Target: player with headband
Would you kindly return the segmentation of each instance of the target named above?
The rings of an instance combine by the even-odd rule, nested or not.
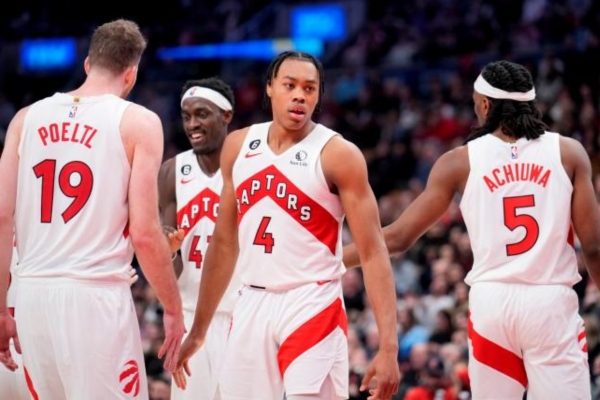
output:
[[[234,97],[230,87],[218,78],[187,81],[183,87],[180,105],[183,128],[192,148],[164,162],[159,175],[160,210],[163,223],[168,230],[182,229],[185,233],[180,252],[175,255],[173,262],[182,299],[185,323],[188,333],[193,323],[202,271],[203,259],[214,229],[223,181],[220,168],[220,154],[233,114]],[[207,344],[190,359],[189,365],[192,373],[186,391],[172,385],[172,400],[202,399],[211,400],[216,396],[218,374],[231,322],[231,315],[236,298],[238,281],[234,275],[228,292],[220,303],[207,335]]]
[[[600,285],[600,214],[592,184],[590,160],[583,146],[576,140],[548,131],[534,102],[535,92],[531,75],[523,65],[505,61],[487,64],[474,84],[474,108],[479,124],[467,138],[467,143],[442,155],[433,167],[425,190],[396,221],[383,229],[390,253],[405,251],[443,215],[457,194],[461,196],[460,207],[471,241],[474,263],[465,280],[469,287],[469,375],[474,399],[521,400],[526,389],[528,399],[561,400],[591,399],[585,328],[579,313],[578,297],[571,287],[580,280],[574,245],[575,234],[579,240],[587,269],[596,285]],[[345,249],[344,261],[347,266],[359,264],[354,246]]]

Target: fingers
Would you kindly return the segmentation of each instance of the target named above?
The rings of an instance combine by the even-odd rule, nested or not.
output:
[[[12,356],[9,349],[4,350],[0,351],[0,362],[7,368],[11,371],[15,371],[18,367],[18,366],[12,357]]]
[[[173,372],[173,378],[175,381],[177,387],[183,390],[186,388],[187,381],[185,377],[185,375],[182,368],[179,368]]]
[[[13,342],[16,350],[18,354],[22,354],[20,343],[20,341],[16,332],[15,331],[15,335],[13,338]]]
[[[139,277],[135,268],[131,267],[130,266],[129,273],[130,278],[129,281],[131,287],[133,285],[138,281]]]
[[[184,369],[187,375],[191,377],[192,375],[191,368],[190,370],[189,366],[187,359],[183,364]]]
[[[370,382],[373,377],[375,373],[374,369],[371,367],[369,367],[366,372],[364,376],[360,386],[359,391],[366,391],[369,386]]]

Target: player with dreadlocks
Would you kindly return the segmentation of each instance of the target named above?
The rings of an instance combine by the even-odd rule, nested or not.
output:
[[[308,53],[284,52],[274,59],[267,71],[266,94],[274,119],[233,132],[225,140],[221,157],[223,185],[217,222],[205,259],[194,323],[183,345],[179,367],[174,376],[178,385],[185,386],[184,368],[188,373],[187,361],[203,344],[209,323],[235,269],[244,284],[235,306],[219,384],[221,398],[225,400],[242,399],[281,400],[285,394],[288,400],[327,400],[348,398],[348,352],[345,332],[347,324],[340,279],[345,270],[342,261],[341,229],[345,217],[354,236],[363,266],[366,286],[379,328],[380,340],[379,350],[366,374],[363,389],[373,377],[377,384],[372,393],[372,399],[389,399],[397,390],[400,377],[397,361],[396,304],[391,266],[381,230],[375,197],[368,183],[366,163],[359,149],[335,132],[311,119],[321,99],[324,86],[324,74],[320,62]]]
[[[389,253],[404,252],[443,215],[457,194],[461,196],[460,207],[471,241],[475,263],[464,281],[470,286],[469,367],[473,399],[522,399],[525,389],[529,399],[591,399],[584,325],[578,313],[578,299],[571,286],[580,280],[574,246],[574,233],[578,236],[589,272],[596,285],[600,284],[600,215],[592,184],[590,160],[582,145],[575,140],[546,130],[535,104],[535,91],[530,73],[522,65],[499,60],[485,66],[474,84],[474,110],[480,124],[467,139],[467,143],[442,155],[433,167],[425,190],[396,221],[383,229]],[[344,261],[348,267],[359,263],[354,245],[344,249]]]

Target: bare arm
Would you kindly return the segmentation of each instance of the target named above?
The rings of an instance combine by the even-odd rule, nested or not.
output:
[[[237,218],[237,202],[232,177],[233,165],[238,154],[247,130],[232,132],[226,139],[221,154],[220,164],[223,177],[223,187],[220,199],[218,216],[210,245],[207,249],[203,267],[200,289],[194,322],[189,337],[194,338],[204,338],[207,329],[221,299],[225,292],[233,274],[239,250]]]
[[[565,168],[572,179],[573,185],[573,191],[571,209],[572,221],[575,232],[581,244],[583,257],[588,271],[596,286],[600,289],[600,213],[592,182],[592,171],[588,155],[582,145],[573,139],[561,138],[561,152]]]
[[[411,246],[446,212],[455,194],[461,190],[468,177],[469,171],[467,147],[460,147],[444,154],[437,160],[432,169],[425,189],[394,222],[383,228],[385,243],[391,254],[405,251]],[[347,267],[358,266],[360,262],[356,244],[350,244],[344,247],[344,262]]]
[[[8,312],[7,299],[8,283],[13,252],[14,218],[16,203],[18,167],[19,160],[18,151],[23,123],[27,108],[19,111],[13,119],[8,128],[4,150],[0,159],[0,216],[0,361],[9,369],[14,371],[18,367],[11,355],[9,341],[13,337],[18,352],[20,353],[20,345],[18,340],[15,322]]]
[[[323,169],[327,180],[337,189],[344,209],[349,227],[354,238],[356,247],[362,261],[366,290],[374,312],[380,338],[380,342],[377,360],[370,376],[376,375],[378,383],[378,395],[386,399],[396,392],[400,377],[397,362],[397,353],[398,349],[395,286],[388,252],[385,245],[380,224],[376,199],[368,182],[366,162],[357,147],[336,136],[325,147],[322,154]]]
[[[171,158],[163,163],[159,171],[158,183],[159,193],[159,200],[160,216],[162,225],[170,227],[174,229],[177,227],[177,211],[175,174],[176,162],[175,158]],[[183,269],[182,259],[180,254],[177,254],[172,263],[177,278],[180,276]]]
[[[173,376],[178,387],[186,388],[186,379],[184,373],[192,375],[187,362],[197,350],[203,345],[207,330],[218,305],[226,290],[234,271],[239,251],[237,217],[237,202],[232,177],[233,166],[248,129],[244,129],[230,133],[225,140],[220,158],[220,165],[223,178],[223,188],[220,196],[219,211],[212,238],[205,255],[199,292],[193,325],[182,347],[178,366]]]
[[[5,147],[0,160],[0,195],[0,314],[4,314],[8,313],[6,299],[8,287],[8,280],[13,252],[14,218],[16,203],[17,187],[18,165],[19,159],[18,150],[23,122],[27,109],[22,109],[16,115],[11,122],[7,131]]]
[[[128,137],[133,148],[132,168],[129,189],[129,228],[136,255],[145,275],[165,309],[169,313],[180,313],[182,308],[181,302],[174,275],[172,271],[169,248],[162,231],[159,217],[158,206],[157,176],[162,159],[163,145],[162,125],[157,115],[150,111],[138,106],[132,105],[127,110],[123,118],[121,127],[124,137]]]

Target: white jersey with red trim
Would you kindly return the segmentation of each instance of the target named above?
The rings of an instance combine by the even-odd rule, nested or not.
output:
[[[470,285],[482,281],[535,284],[559,284],[571,286],[580,280],[573,243],[574,237],[571,225],[571,198],[573,186],[561,162],[559,134],[547,132],[536,140],[519,139],[516,143],[507,143],[493,135],[489,134],[468,143],[470,172],[460,206],[471,240],[475,264],[464,280]]]
[[[344,214],[339,196],[331,193],[323,173],[321,163],[321,152],[328,141],[337,133],[319,124],[304,139],[281,154],[275,156],[267,142],[270,122],[251,125],[233,168],[233,179],[238,205],[238,217],[240,250],[237,269],[241,271],[242,283],[272,289],[285,289],[311,282],[325,281],[339,278],[345,270],[341,260],[341,231]]]
[[[128,233],[128,185],[131,170],[121,137],[120,126],[122,115],[130,103],[114,95],[79,97],[61,93],[56,94],[33,104],[25,116],[19,150],[17,205],[15,220],[17,249],[19,254],[18,277],[61,277],[83,279],[128,280],[128,269],[133,257],[133,250]]]
[[[212,176],[207,176],[200,167],[192,149],[176,155],[176,168],[175,179],[177,211],[177,226],[185,231],[185,236],[180,250],[183,266],[183,270],[178,280],[184,311],[195,312],[199,291],[203,261],[209,243],[213,233],[218,212],[219,200],[223,184],[221,171],[219,170]],[[240,284],[235,273],[229,287],[220,304],[217,311],[226,312],[232,312],[235,297],[235,293]]]

